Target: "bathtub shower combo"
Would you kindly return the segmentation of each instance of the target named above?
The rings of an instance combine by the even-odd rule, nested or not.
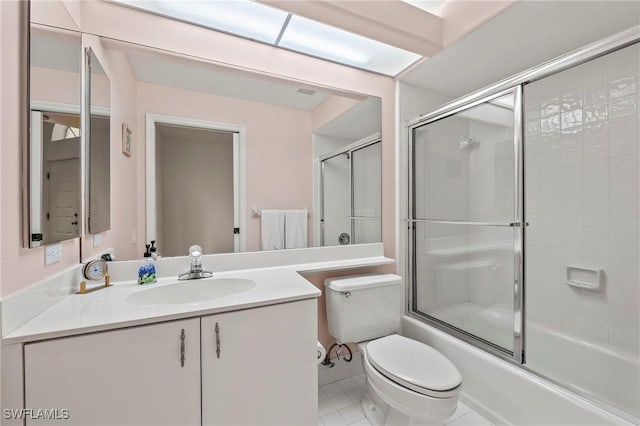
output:
[[[637,33],[628,32],[592,45],[470,95],[417,119],[410,126],[409,167],[409,305],[410,315],[548,379],[633,422],[640,418],[640,375],[638,350],[640,282],[638,268],[639,134],[640,46]]]

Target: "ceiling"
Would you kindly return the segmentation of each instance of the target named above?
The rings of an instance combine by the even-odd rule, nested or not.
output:
[[[165,55],[143,54],[128,52],[127,56],[136,77],[139,81],[163,85],[171,87],[230,97],[306,111],[311,111],[327,99],[329,93],[323,92],[316,88],[282,80],[268,79],[237,70],[231,70],[210,64]],[[305,89],[313,94],[299,93],[298,89]]]
[[[318,135],[337,138],[344,138],[352,140],[358,140],[370,135],[372,129],[378,129],[374,131],[380,132],[380,122],[381,100],[373,97],[359,103],[334,120],[315,130],[314,133]],[[357,127],[354,123],[358,123]]]
[[[519,1],[458,41],[402,75],[400,80],[441,92],[454,97],[461,96],[496,82],[573,50],[640,23],[640,2],[634,1]]]

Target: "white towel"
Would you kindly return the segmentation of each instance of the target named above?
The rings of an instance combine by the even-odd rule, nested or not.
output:
[[[285,210],[285,248],[289,249],[296,248],[307,248],[307,232],[308,210]]]
[[[262,250],[276,250],[285,248],[285,212],[282,210],[261,210],[261,236]]]

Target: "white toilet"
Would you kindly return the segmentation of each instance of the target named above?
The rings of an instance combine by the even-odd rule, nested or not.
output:
[[[341,343],[358,342],[362,355],[367,380],[366,391],[362,401],[362,408],[371,425],[441,425],[455,412],[462,380],[460,373],[454,365],[438,351],[420,342],[395,334],[399,330],[403,309],[403,296],[404,288],[401,276],[391,274],[370,274],[335,278],[324,280],[329,333]]]

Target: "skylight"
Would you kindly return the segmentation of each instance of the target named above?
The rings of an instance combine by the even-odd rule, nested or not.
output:
[[[395,75],[419,59],[420,55],[359,35],[302,17],[293,14],[278,46],[298,52],[347,65],[373,71],[387,75]]]
[[[167,17],[202,26],[334,62],[387,75],[394,76],[419,59],[420,55],[359,35],[328,25],[249,0],[198,1],[184,0],[111,0],[117,3],[154,13]]]

